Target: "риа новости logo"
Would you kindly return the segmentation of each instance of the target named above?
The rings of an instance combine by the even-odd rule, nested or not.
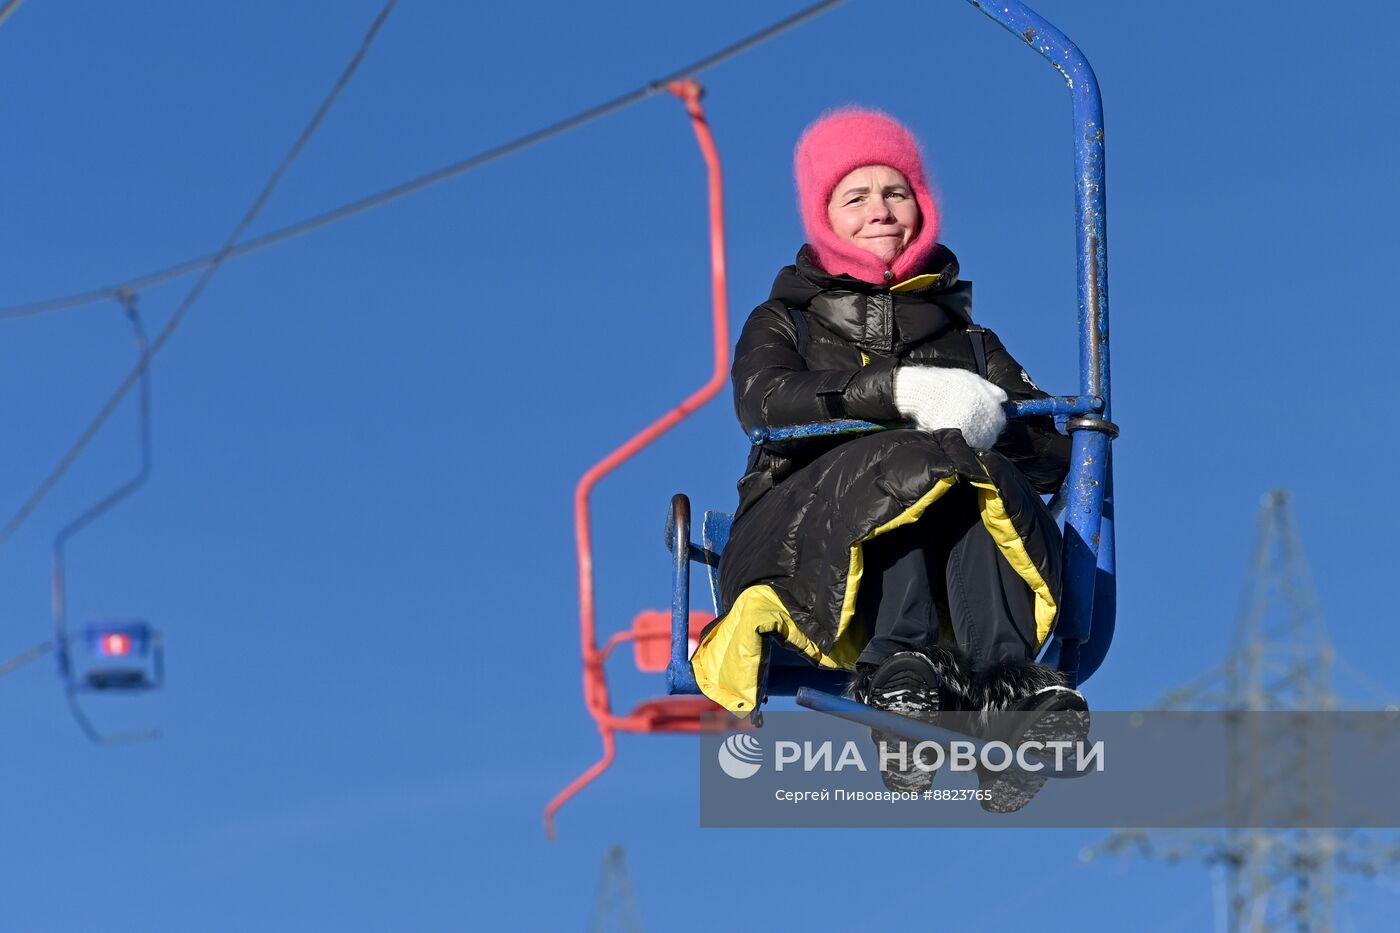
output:
[[[728,736],[718,750],[718,762],[725,774],[734,779],[745,779],[753,776],[762,766],[763,751],[760,742],[753,736],[743,733]]]

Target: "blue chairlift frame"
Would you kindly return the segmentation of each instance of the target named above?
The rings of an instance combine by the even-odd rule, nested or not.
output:
[[[1097,81],[1086,57],[1062,32],[1018,0],[968,2],[1033,47],[1061,74],[1071,91],[1074,126],[1080,395],[1005,403],[1009,419],[1048,415],[1062,416],[1073,445],[1069,475],[1057,499],[1064,508],[1062,600],[1055,630],[1040,660],[1062,671],[1073,685],[1083,684],[1100,666],[1111,643],[1115,625],[1116,595],[1111,442],[1119,430],[1111,420],[1107,270],[1106,198],[1102,104]],[[691,562],[706,566],[717,617],[725,614],[718,587],[719,563],[733,517],[727,513],[706,511],[701,524],[702,544],[692,543],[689,499],[679,494],[672,499],[666,537],[673,560],[671,656],[666,673],[667,692],[673,694],[699,694],[688,654]],[[906,721],[835,697],[850,675],[817,668],[787,648],[770,650],[759,697],[796,695],[800,704],[846,717],[890,716],[891,721],[871,724],[909,728]],[[817,424],[757,429],[749,438],[754,445],[806,437],[864,433],[902,426],[841,419]]]
[[[58,531],[53,543],[52,600],[54,631],[52,643],[70,711],[81,730],[94,744],[118,745],[158,738],[157,729],[109,735],[96,728],[77,699],[80,693],[121,694],[159,689],[164,683],[163,642],[160,633],[143,620],[88,623],[78,639],[69,634],[67,622],[66,547],[71,538],[145,484],[151,469],[149,342],[138,311],[135,293],[125,292],[119,296],[133,331],[139,355],[139,403],[141,464],[138,472]],[[78,666],[73,661],[73,643],[78,640],[89,655],[101,655],[93,650],[104,636],[123,635],[130,639],[130,651],[126,663]]]
[[[75,670],[70,658],[61,658],[65,682],[74,691],[99,692],[117,691],[128,692],[160,689],[164,683],[163,641],[160,633],[143,619],[87,623],[83,629],[82,639],[90,657],[99,658],[110,656],[103,643],[114,636],[127,639],[128,650],[120,656],[125,660],[115,663],[97,662],[86,666],[80,671]]]

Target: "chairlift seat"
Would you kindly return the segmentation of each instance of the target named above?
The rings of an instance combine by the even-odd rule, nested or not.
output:
[[[638,720],[638,727],[634,731],[649,733],[697,733],[710,731],[723,732],[733,728],[733,720],[723,708],[703,696],[665,696],[642,701],[633,708],[628,718]]]
[[[686,495],[674,495],[667,523],[667,543],[673,554],[672,656],[666,668],[668,693],[675,695],[700,695],[689,659],[694,650],[696,635],[683,612],[690,599],[690,562],[704,565],[716,619],[727,611],[719,586],[720,560],[729,539],[734,516],[729,513],[709,510],[702,515],[699,546],[690,541],[690,505]],[[1098,666],[1112,638],[1115,611],[1114,562],[1111,473],[1105,473],[1106,496],[1101,500],[1103,544],[1091,562],[1089,609],[1077,618],[1060,619],[1039,660],[1056,667],[1063,643],[1073,643],[1072,683],[1081,683]],[[760,676],[758,709],[771,696],[796,696],[800,690],[841,693],[850,678],[849,672],[818,667],[775,636],[765,636],[765,655]],[[1103,403],[1099,398],[1085,397],[1014,403],[1025,414],[1040,413],[1053,414],[1102,409]],[[829,422],[782,429],[793,434],[863,431],[881,427],[861,422]],[[1085,641],[1091,625],[1096,640],[1090,644],[1083,670],[1079,668],[1080,643]],[[675,649],[683,625],[691,645],[682,658]],[[1073,547],[1075,538],[1066,524],[1066,549]],[[1075,589],[1083,590],[1083,580],[1067,582]]]
[[[82,640],[89,662],[84,664],[65,661],[62,669],[67,670],[71,689],[101,692],[132,692],[159,689],[163,681],[163,652],[160,636],[150,624],[143,620],[91,622],[84,626]]]
[[[154,685],[148,672],[144,668],[126,667],[103,667],[90,669],[85,672],[84,681],[88,689],[99,691],[131,691],[151,689]]]

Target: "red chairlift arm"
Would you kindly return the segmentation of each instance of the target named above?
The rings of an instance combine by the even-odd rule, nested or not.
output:
[[[619,717],[612,715],[603,668],[603,660],[620,639],[614,638],[600,651],[597,639],[589,498],[594,485],[720,392],[727,382],[729,366],[729,337],[725,256],[722,171],[719,155],[699,100],[704,91],[696,81],[688,80],[667,84],[667,90],[683,101],[707,167],[711,266],[713,352],[714,364],[710,378],[697,390],[586,471],[575,488],[574,504],[580,607],[580,625],[585,705],[599,727],[604,746],[604,756],[549,802],[544,815],[547,831],[553,838],[553,813],[611,763],[615,750],[613,731],[641,725],[634,717]]]

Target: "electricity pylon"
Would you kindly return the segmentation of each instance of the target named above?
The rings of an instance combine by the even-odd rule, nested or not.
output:
[[[1157,707],[1164,710],[1273,711],[1328,711],[1340,708],[1331,682],[1337,658],[1328,636],[1286,491],[1275,490],[1263,497],[1252,562],[1231,651],[1223,665],[1196,681],[1167,693]],[[1346,872],[1371,877],[1400,867],[1400,847],[1376,837],[1321,829],[1266,830],[1234,829],[1196,833],[1133,830],[1116,832],[1085,854],[1130,853],[1174,862],[1190,860],[1224,868],[1227,886],[1225,908],[1228,933],[1332,933],[1337,874]],[[1250,799],[1233,800],[1235,813],[1263,807],[1270,788],[1280,787],[1280,775],[1254,773],[1260,761],[1279,761],[1258,751],[1267,743],[1276,743],[1268,717],[1241,716],[1234,721],[1229,753],[1233,787],[1250,788]],[[1332,787],[1305,763],[1330,760],[1325,729],[1290,738],[1288,749],[1293,759],[1286,773],[1315,783],[1301,791],[1292,787],[1289,799],[1326,809]],[[1309,814],[1299,808],[1296,826],[1309,825]]]
[[[624,851],[621,846],[613,845],[604,856],[594,910],[589,926],[590,933],[609,933],[614,930],[626,933],[642,933],[643,927],[639,911],[634,897],[629,873],[626,867]]]

